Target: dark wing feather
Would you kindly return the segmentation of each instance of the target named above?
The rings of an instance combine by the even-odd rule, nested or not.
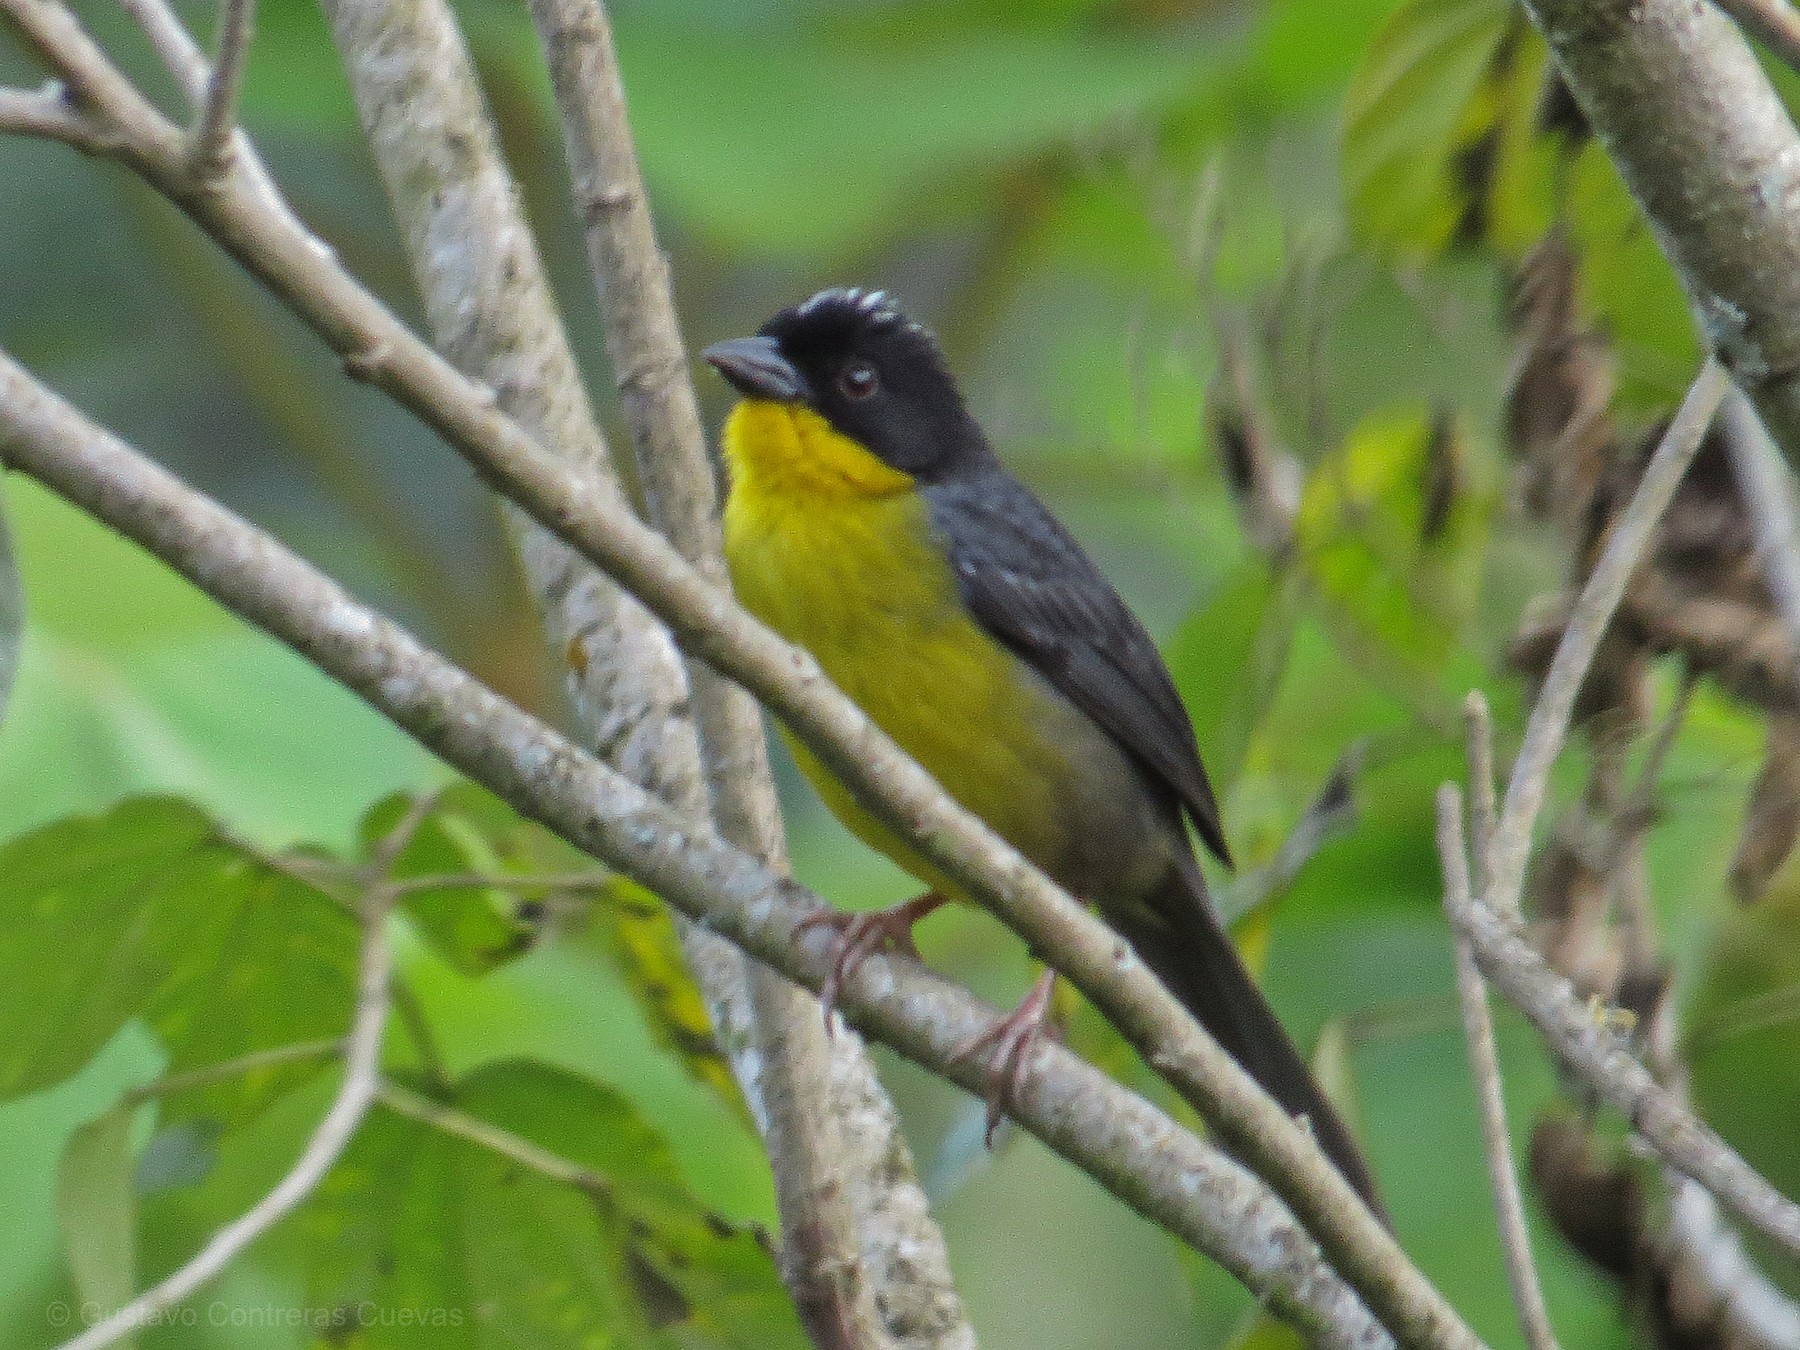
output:
[[[924,489],[940,536],[945,540],[964,603],[988,632],[1019,654],[1126,749],[1180,800],[1207,846],[1229,867],[1231,861],[1214,794],[1199,756],[1191,722],[1152,639],[1078,544],[1029,491],[997,465]]]

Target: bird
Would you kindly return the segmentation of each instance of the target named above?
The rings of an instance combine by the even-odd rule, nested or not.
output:
[[[727,477],[722,526],[727,571],[740,602],[771,629],[811,653],[827,676],[957,800],[1120,933],[1158,979],[1287,1112],[1303,1118],[1329,1159],[1378,1214],[1376,1186],[1362,1154],[1249,973],[1215,912],[1193,838],[1230,868],[1231,853],[1190,718],[1152,638],[1067,529],[1005,466],[967,406],[934,334],[906,316],[885,291],[832,287],[777,312],[754,335],[709,345],[702,356],[739,395],[719,437]],[[837,928],[840,944],[823,995],[827,1011],[848,973],[884,946],[915,954],[911,926],[962,891],[923,851],[868,811],[805,745],[781,728],[801,772],[847,829],[928,887],[916,900],[849,917],[830,910],[803,921]],[[1047,970],[1017,1009],[960,1049],[986,1055],[989,1138],[1008,1100],[1018,1095],[1050,1015],[1054,972]]]

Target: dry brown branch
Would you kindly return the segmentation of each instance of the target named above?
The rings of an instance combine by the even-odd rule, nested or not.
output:
[[[401,726],[441,757],[574,844],[658,893],[690,917],[810,989],[820,988],[832,965],[826,943],[794,938],[799,919],[818,910],[818,898],[733,848],[456,669],[267,536],[175,479],[93,424],[0,353],[0,461],[28,474],[147,548],[233,611],[277,637]],[[1379,1350],[1394,1343],[1263,1182],[1058,1045],[1048,1044],[1014,1104],[1015,1119],[1137,1209],[1224,1265],[1282,1317],[1322,1346]],[[840,1006],[850,1021],[951,1082],[978,1091],[984,1071],[956,1052],[964,1040],[989,1024],[994,1011],[909,960],[877,955],[844,986]],[[1412,1333],[1404,1345],[1479,1345],[1471,1335]]]

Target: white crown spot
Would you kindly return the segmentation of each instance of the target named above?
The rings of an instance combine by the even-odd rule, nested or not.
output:
[[[804,319],[824,310],[841,307],[851,310],[872,326],[895,327],[929,338],[930,334],[923,325],[907,319],[888,292],[882,289],[866,290],[860,287],[834,287],[819,291],[797,307],[794,312],[797,317]]]

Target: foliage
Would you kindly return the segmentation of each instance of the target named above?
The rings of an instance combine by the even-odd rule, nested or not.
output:
[[[1011,463],[1066,518],[1159,636],[1195,722],[1245,874],[1265,866],[1353,747],[1355,823],[1262,902],[1238,936],[1303,1045],[1328,1028],[1403,1241],[1491,1345],[1517,1345],[1492,1229],[1439,905],[1430,793],[1461,769],[1459,699],[1486,688],[1509,743],[1527,692],[1505,655],[1527,601],[1564,584],[1569,548],[1514,509],[1501,406],[1511,358],[1506,278],[1555,221],[1573,241],[1580,311],[1618,361],[1618,417],[1635,427],[1664,411],[1697,359],[1681,292],[1602,150],[1554,108],[1542,43],[1504,0],[983,0],[979,3],[645,0],[615,6],[634,120],[694,345],[744,331],[815,284],[885,283],[941,332],[974,407]],[[332,684],[43,491],[8,480],[4,500],[27,607],[0,762],[0,1191],[18,1217],[0,1259],[0,1321],[26,1350],[56,1342],[47,1307],[112,1304],[177,1264],[281,1173],[335,1078],[330,1048],[159,1093],[158,1078],[343,1035],[353,1000],[355,867],[442,769]],[[456,1327],[213,1325],[145,1329],[141,1349],[503,1343],[707,1346],[796,1344],[759,1237],[774,1211],[752,1132],[662,908],[466,785],[449,786],[391,873],[413,886],[396,921],[404,1002],[384,1064],[439,1123],[379,1107],[320,1195],[217,1290],[219,1308],[460,1310]],[[50,148],[0,141],[0,342],[104,422],[286,536],[504,691],[555,718],[554,684],[489,505],[429,437],[359,386],[167,213]],[[902,1070],[891,1076],[922,1157],[941,1157],[942,1212],[960,1282],[987,1347],[1159,1345],[1281,1345],[1234,1287],[1025,1142],[983,1154],[964,1099]],[[1779,876],[1764,909],[1736,915],[1722,885],[1761,747],[1761,714],[1704,683],[1665,774],[1648,862],[1706,1112],[1792,1193],[1794,932]],[[299,207],[359,273],[404,305],[407,280],[318,11],[303,0],[261,0],[245,115]],[[467,0],[460,8],[581,352],[602,351],[540,63],[520,6]],[[1296,487],[1290,547],[1258,549],[1206,433],[1214,373],[1238,355]],[[799,878],[856,907],[896,898],[911,884],[852,843],[790,777],[784,782]],[[1631,1344],[1619,1302],[1543,1223],[1535,1232],[1554,1319],[1565,1345]],[[956,914],[925,927],[926,957],[998,1001],[1017,996],[1025,958],[982,917]],[[1516,1139],[1559,1092],[1528,1031],[1503,1020],[1501,1047]],[[445,1128],[472,1121],[601,1179],[572,1187]],[[1071,1042],[1146,1091],[1157,1085],[1087,1008],[1072,1009]],[[18,619],[0,546],[0,690]],[[113,48],[144,56],[119,14],[82,15]],[[0,42],[0,82],[37,80]],[[1558,788],[1571,801],[1588,766],[1577,756]]]

